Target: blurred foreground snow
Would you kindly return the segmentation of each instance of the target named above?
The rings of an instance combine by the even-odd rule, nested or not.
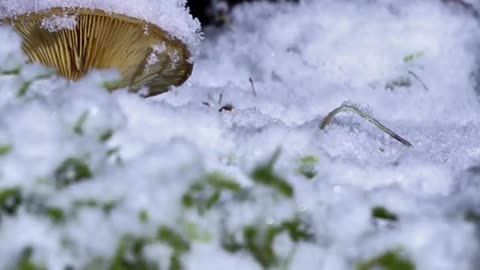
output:
[[[478,72],[477,59],[480,37],[479,23],[460,8],[437,1],[389,0],[376,1],[310,0],[297,5],[247,4],[235,9],[232,28],[222,33],[211,33],[202,45],[193,76],[187,84],[159,97],[145,100],[124,91],[108,94],[101,85],[118,77],[115,72],[97,72],[78,83],[67,83],[39,66],[25,64],[17,44],[0,46],[1,71],[0,89],[0,269],[22,269],[26,265],[51,269],[277,269],[373,269],[377,266],[387,269],[478,269],[480,209],[480,110],[473,74]],[[405,147],[353,115],[344,114],[325,131],[319,131],[319,123],[327,113],[345,102],[357,104],[413,143],[413,148]],[[1,40],[19,40],[8,28],[1,28]],[[234,110],[218,110],[229,103]]]

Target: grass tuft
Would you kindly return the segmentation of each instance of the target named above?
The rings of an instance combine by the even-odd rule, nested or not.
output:
[[[372,216],[373,218],[385,220],[390,221],[398,221],[398,216],[394,213],[385,208],[380,206],[377,206],[372,209]]]
[[[415,270],[415,264],[403,255],[399,249],[391,250],[359,264],[358,263],[357,270],[375,270],[379,269],[386,270]]]
[[[273,155],[269,161],[264,164],[257,166],[251,174],[252,179],[257,183],[268,186],[277,191],[288,198],[292,198],[294,195],[294,190],[292,186],[281,176],[274,172],[274,166],[279,157],[281,151],[277,150]]]

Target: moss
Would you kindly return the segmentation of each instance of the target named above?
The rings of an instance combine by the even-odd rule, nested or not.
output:
[[[241,190],[241,186],[232,178],[218,172],[214,172],[207,175],[206,178],[207,182],[212,186],[219,190],[226,190],[234,192],[240,192]]]
[[[233,253],[239,252],[239,251],[243,250],[244,246],[242,242],[239,240],[231,233],[223,232],[221,239],[221,244],[223,249],[226,251]]]
[[[88,199],[86,200],[77,200],[73,202],[73,206],[75,210],[77,210],[81,208],[96,208],[102,210],[104,214],[108,215],[109,214],[117,207],[121,200],[118,200],[100,201],[93,199]]]
[[[22,66],[19,66],[15,68],[10,70],[5,70],[0,72],[0,75],[19,75],[22,69]]]
[[[56,224],[65,222],[66,218],[66,215],[63,209],[54,207],[50,207],[46,209],[46,214],[54,224],[55,222]]]
[[[19,270],[46,270],[48,269],[44,267],[37,264],[32,261],[33,249],[32,247],[26,247],[22,252],[14,268],[14,269]]]
[[[276,151],[270,160],[264,164],[257,166],[251,174],[252,178],[256,183],[271,187],[272,189],[277,191],[281,194],[288,198],[292,198],[294,195],[294,190],[292,186],[281,176],[274,172],[274,166],[280,154],[280,151]]]
[[[68,158],[56,169],[54,173],[55,181],[57,188],[63,188],[72,184],[86,180],[92,177],[93,174],[88,164],[84,160],[77,158]]]
[[[141,223],[143,224],[147,224],[150,220],[150,216],[148,212],[149,211],[143,210],[141,210],[138,214],[138,218]]]
[[[161,226],[158,231],[157,234],[157,239],[161,242],[165,243],[173,249],[175,253],[180,254],[187,253],[190,249],[190,243],[186,240],[177,232],[168,227],[164,226]]]
[[[267,227],[263,232],[260,227],[251,226],[247,226],[243,232],[243,236],[245,240],[245,247],[249,252],[256,260],[262,267],[267,268],[274,266],[278,264],[278,258],[274,250],[273,244],[275,239],[282,231],[282,230],[276,227],[272,226]]]
[[[356,270],[375,270],[379,269],[386,270],[416,270],[414,263],[412,262],[402,254],[400,248],[395,250],[390,250],[386,252],[368,260],[364,262],[359,263]]]
[[[106,131],[101,134],[99,140],[104,143],[110,140],[114,134],[114,130],[112,129],[107,129]]]
[[[385,208],[380,206],[377,206],[372,209],[372,217],[377,219],[381,219],[389,221],[398,221],[398,216],[394,213]]]
[[[222,236],[222,246],[224,250],[233,253],[244,251],[248,253],[265,269],[269,269],[277,266],[282,263],[282,259],[277,254],[274,247],[274,243],[278,236],[284,234],[288,235],[290,239],[293,243],[306,242],[312,242],[315,238],[308,225],[301,218],[293,218],[293,219],[282,222],[276,225],[263,225],[261,224],[249,225],[243,228],[243,233],[240,239],[237,239],[233,234],[224,232]]]
[[[0,156],[4,156],[8,154],[13,150],[13,146],[11,145],[0,145]]]
[[[306,242],[310,242],[314,241],[315,237],[308,224],[303,220],[299,218],[293,218],[295,219],[285,221],[281,224],[281,228],[286,231],[287,231],[292,241],[296,242],[300,242],[302,241]]]
[[[413,63],[420,58],[424,56],[424,52],[422,51],[418,51],[420,52],[416,52],[406,55],[403,60],[405,64],[411,64]]]
[[[181,256],[189,252],[191,248],[190,242],[185,239],[181,234],[170,228],[166,226],[161,226],[158,231],[156,239],[160,242],[169,246],[173,250],[173,254],[170,257],[169,264],[169,270],[180,270],[184,269],[181,260]]]
[[[318,172],[316,171],[315,166],[319,161],[318,157],[312,156],[305,156],[299,160],[299,166],[298,164],[297,172],[302,175],[306,178],[308,179],[312,179],[316,176]]]
[[[38,75],[31,80],[26,81],[25,80],[17,93],[17,97],[21,97],[25,96],[30,89],[31,85],[36,81],[41,80],[48,79],[54,76],[56,74],[53,72],[48,72],[50,73],[42,74]]]
[[[109,270],[160,270],[157,264],[145,258],[143,254],[146,245],[152,242],[152,241],[146,238],[139,237],[135,237],[128,235],[122,238],[119,243],[117,249],[113,258],[110,265]]]
[[[23,199],[21,191],[19,188],[7,188],[9,189],[0,190],[0,207],[1,213],[5,214],[12,215],[16,214],[17,210],[23,202]]]
[[[190,239],[194,241],[207,243],[212,241],[212,236],[208,231],[204,231],[199,229],[197,224],[190,222],[183,222],[183,227],[185,231],[189,238]]]
[[[182,197],[181,201],[183,206],[190,209],[194,208],[201,214],[203,214],[217,205],[224,193],[237,194],[241,192],[242,190],[241,186],[232,178],[217,172],[207,174],[202,180],[201,180],[192,184],[187,191]]]
[[[90,112],[86,111],[85,112],[81,114],[81,115],[75,123],[73,129],[74,133],[78,135],[83,135],[84,133],[84,126],[88,118]]]
[[[160,261],[148,259],[145,255],[145,250],[147,246],[160,243],[169,247],[172,251],[172,256],[165,258],[158,258],[158,260],[164,260],[168,263],[161,263],[169,266],[163,269],[172,270],[180,270],[184,269],[181,259],[181,256],[190,250],[190,243],[184,239],[180,234],[165,226],[160,226],[156,235],[154,236],[142,236],[126,235],[122,237],[118,244],[115,252],[111,259],[99,258],[98,256],[88,263],[86,267],[81,269],[94,270],[104,269],[113,270],[160,270]]]

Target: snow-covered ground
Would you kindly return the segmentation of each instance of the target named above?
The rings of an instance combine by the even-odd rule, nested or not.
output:
[[[304,0],[299,5],[258,3],[241,5],[235,9],[229,29],[208,31],[198,53],[193,74],[188,83],[165,94],[146,100],[123,89],[110,95],[101,86],[119,77],[114,71],[94,72],[78,83],[68,83],[38,65],[26,64],[19,47],[20,39],[6,26],[0,29],[0,40],[17,40],[0,45],[0,187],[0,269],[234,269],[371,270],[375,269],[400,270],[472,270],[480,268],[480,135],[480,106],[475,77],[479,70],[480,22],[454,1],[447,4],[440,0]],[[319,127],[325,115],[342,104],[354,105],[373,116],[413,144],[408,148],[350,112],[341,114],[323,131]]]

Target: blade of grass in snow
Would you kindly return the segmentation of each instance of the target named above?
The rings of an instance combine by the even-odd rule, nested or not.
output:
[[[344,112],[352,112],[358,115],[362,118],[373,124],[373,125],[404,145],[410,147],[414,147],[410,142],[394,132],[385,126],[377,120],[359,109],[353,106],[349,105],[342,105],[332,111],[325,117],[320,126],[320,130],[325,130],[337,114]]]

